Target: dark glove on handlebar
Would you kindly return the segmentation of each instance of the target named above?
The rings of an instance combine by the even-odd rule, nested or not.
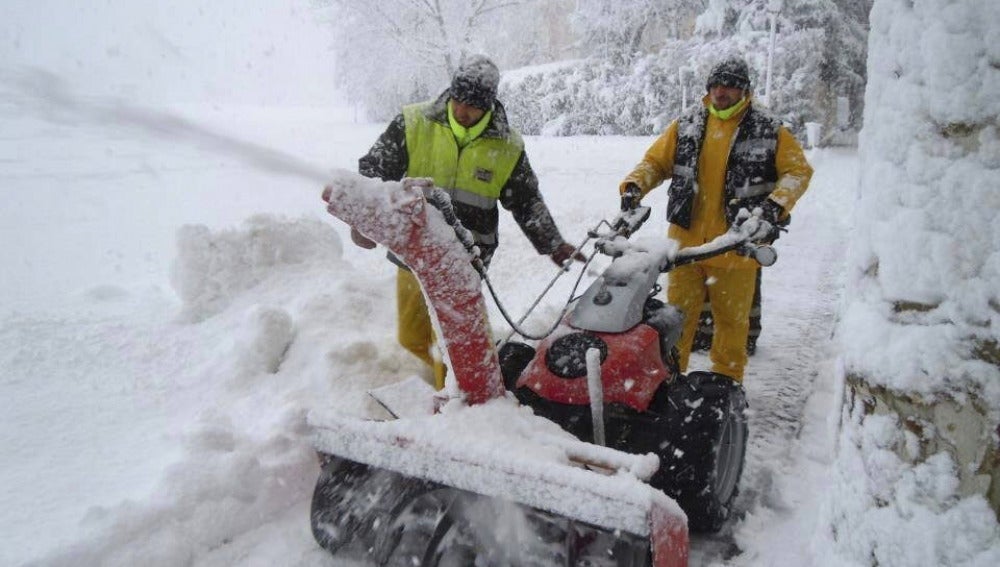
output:
[[[777,203],[771,199],[767,199],[760,205],[761,211],[761,216],[762,220],[765,220],[773,225],[777,225],[784,212],[782,207]]]
[[[641,189],[635,183],[630,183],[626,185],[624,192],[621,195],[621,211],[627,211],[632,210],[638,207],[640,203],[642,195]]]
[[[767,199],[760,205],[761,213],[761,218],[771,224],[772,229],[768,236],[759,242],[766,244],[771,244],[778,239],[782,231],[787,231],[787,226],[791,217],[784,214],[784,209],[777,203],[771,199]]]

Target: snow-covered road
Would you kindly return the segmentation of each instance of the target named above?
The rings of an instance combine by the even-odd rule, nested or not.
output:
[[[756,356],[752,360],[745,380],[751,411],[751,435],[746,466],[738,504],[744,518],[733,526],[737,546],[742,556],[733,559],[733,565],[800,565],[807,555],[815,518],[822,478],[810,477],[816,463],[832,463],[833,440],[828,423],[836,402],[834,391],[836,356],[832,342],[838,303],[843,286],[845,236],[850,229],[855,191],[855,162],[850,151],[826,150],[812,153],[811,160],[816,171],[808,197],[795,209],[790,233],[778,240],[779,262],[763,273],[763,334]],[[801,494],[789,488],[789,483],[815,483],[810,493]],[[782,544],[778,546],[760,543],[774,538]]]
[[[128,124],[99,124],[65,115],[59,123],[39,121],[11,106],[3,107],[0,184],[6,203],[0,211],[0,261],[5,267],[0,283],[0,565],[352,565],[352,559],[330,557],[313,544],[308,525],[308,504],[318,467],[308,445],[304,414],[315,406],[362,414],[373,411],[363,391],[421,371],[394,341],[394,271],[380,252],[365,252],[351,246],[345,227],[323,213],[318,188],[309,182],[253,168],[251,157],[219,153],[180,134],[156,138]],[[844,235],[850,225],[857,161],[851,151],[815,150],[809,155],[817,172],[810,190],[794,211],[791,232],[779,240],[779,262],[764,272],[763,336],[747,373],[752,436],[739,504],[739,518],[723,536],[694,539],[693,564],[808,564],[811,511],[818,505],[807,484],[822,477],[827,451],[834,359],[830,341],[841,284]],[[587,228],[617,209],[616,183],[643,154],[650,138],[528,138],[528,151],[554,215],[568,240],[581,241]],[[319,167],[352,169],[380,127],[348,123],[331,111],[312,109],[185,109],[186,116],[214,130],[285,151]],[[490,272],[510,312],[523,313],[555,272],[547,258],[537,256],[507,214],[502,216],[502,245]],[[573,281],[563,277],[528,324],[545,327],[562,307]],[[643,234],[665,234],[663,190],[649,196],[655,212]],[[498,336],[507,329],[492,309]],[[206,228],[178,231],[192,222]],[[266,358],[277,344],[280,358]]]

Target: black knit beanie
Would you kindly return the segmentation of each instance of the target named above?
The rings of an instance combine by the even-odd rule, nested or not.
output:
[[[750,84],[749,69],[747,63],[741,58],[733,57],[724,60],[715,65],[709,75],[706,84],[706,90],[710,89],[714,86],[724,86],[746,90],[750,90]]]
[[[492,110],[495,101],[500,77],[498,67],[489,59],[483,56],[477,55],[469,58],[458,68],[453,77],[449,91],[451,97],[458,101],[485,111]]]

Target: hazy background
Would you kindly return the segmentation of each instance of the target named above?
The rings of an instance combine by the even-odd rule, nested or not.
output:
[[[69,0],[5,0],[0,7],[0,60],[5,68],[29,67],[45,69],[66,79],[74,88],[90,94],[111,95],[149,103],[206,101],[242,104],[325,105],[337,102],[331,51],[332,35],[329,27],[320,22],[324,12],[311,7],[309,0],[231,0],[199,1],[111,0],[78,2]]]

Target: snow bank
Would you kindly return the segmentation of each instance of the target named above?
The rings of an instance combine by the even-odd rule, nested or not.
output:
[[[342,259],[342,246],[340,238],[330,225],[314,219],[289,220],[267,215],[258,215],[248,219],[240,229],[225,230],[213,235],[204,225],[189,225],[180,229],[177,234],[178,254],[172,269],[172,284],[184,303],[184,315],[191,320],[200,320],[219,312],[231,302],[233,296],[249,289],[268,278],[279,274],[291,267],[320,263],[335,265]]]
[[[226,420],[203,422],[201,429],[189,435],[186,459],[165,472],[165,476],[152,500],[141,502],[128,502],[110,509],[93,509],[85,521],[98,529],[101,536],[65,549],[58,555],[45,559],[43,563],[51,567],[84,565],[169,567],[192,564],[197,557],[261,523],[261,519],[278,517],[312,489],[318,469],[314,452],[297,437],[302,433],[301,420],[290,414],[287,421],[289,435],[276,435],[262,442],[236,432]]]
[[[89,539],[58,549],[37,562],[42,565],[167,566],[195,564],[244,565],[244,558],[226,556],[254,547],[253,536],[263,530],[282,530],[291,515],[303,529],[288,539],[312,549],[307,520],[308,500],[319,472],[306,421],[307,412],[319,408],[356,416],[377,410],[364,394],[366,388],[414,375],[420,363],[395,346],[393,318],[391,281],[367,277],[341,259],[341,242],[329,221],[255,216],[236,228],[212,231],[202,225],[181,228],[173,281],[184,302],[187,334],[205,361],[181,366],[186,379],[203,384],[199,419],[172,433],[182,441],[179,460],[166,469],[149,499],[90,509],[82,527]],[[256,560],[280,550],[246,551]]]
[[[847,409],[832,483],[820,514],[832,521],[828,531],[820,534],[824,544],[836,546],[837,554],[816,553],[830,566],[867,565],[910,567],[935,566],[968,567],[1000,564],[1000,528],[992,511],[982,497],[964,498],[959,494],[954,462],[943,452],[915,465],[898,457],[898,447],[919,442],[894,416],[864,416],[860,404],[852,410]]]
[[[254,306],[247,313],[241,331],[235,337],[235,359],[241,363],[243,371],[248,373],[259,372],[276,373],[284,355],[294,338],[294,326],[292,318],[287,312],[279,308],[260,306]]]

